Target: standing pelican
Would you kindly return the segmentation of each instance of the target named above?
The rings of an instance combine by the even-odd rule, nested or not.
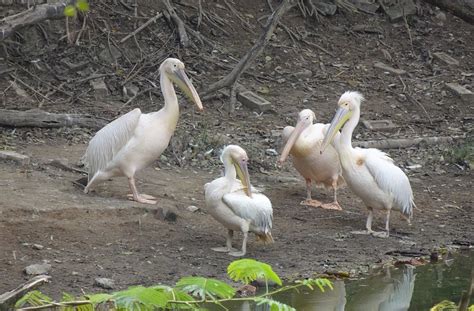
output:
[[[413,212],[414,202],[412,190],[408,178],[402,170],[394,164],[392,159],[386,154],[377,149],[372,148],[366,149],[352,147],[351,139],[353,132],[359,121],[361,102],[365,99],[359,92],[345,92],[338,101],[338,109],[325,136],[322,147],[323,151],[332,142],[339,155],[342,168],[343,177],[353,192],[362,199],[369,211],[366,226],[367,231],[362,232],[382,237],[389,237],[389,225],[390,211],[394,209],[400,211],[410,222]],[[386,210],[385,232],[373,232],[371,228],[374,208]],[[340,135],[337,131],[344,125]]]
[[[151,164],[167,147],[176,127],[179,116],[179,107],[177,97],[172,82],[176,83],[195,103],[199,109],[203,110],[200,98],[184,70],[184,65],[179,59],[169,58],[160,65],[160,82],[165,104],[160,111],[144,114],[137,108],[118,118],[99,130],[89,143],[83,161],[88,169],[88,183],[84,190],[86,194],[99,183],[115,176],[127,176],[133,200],[141,203],[156,204],[156,198],[143,194],[139,194],[135,184],[135,173]]]
[[[304,109],[299,113],[296,127],[289,126],[285,127],[282,134],[283,138],[286,143],[279,160],[280,164],[284,162],[290,152],[293,158],[293,164],[295,169],[306,179],[307,199],[301,202],[302,205],[307,205],[315,207],[321,207],[325,209],[331,209],[342,210],[337,200],[337,188],[345,182],[341,175],[341,167],[336,150],[331,145],[325,153],[321,154],[321,145],[324,138],[324,133],[327,125],[319,123],[313,124],[315,117],[314,112],[309,109]],[[312,182],[333,188],[334,194],[334,202],[325,204],[311,198],[311,192]]]
[[[225,247],[212,248],[216,252],[228,252],[233,256],[241,256],[245,255],[248,236],[249,231],[255,233],[258,239],[264,242],[274,242],[271,233],[273,213],[271,202],[265,195],[256,192],[251,186],[247,167],[248,157],[244,149],[236,145],[230,145],[224,148],[221,157],[225,169],[224,176],[216,179],[204,186],[205,192],[206,207],[211,215],[228,229],[228,232]],[[244,236],[241,251],[232,248],[232,243],[233,231],[242,231]],[[237,174],[240,180],[236,179]]]

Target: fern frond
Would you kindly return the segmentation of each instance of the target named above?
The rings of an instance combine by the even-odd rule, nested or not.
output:
[[[137,286],[135,287],[131,287],[126,290],[114,293],[111,299],[115,302],[116,305],[119,310],[138,310],[143,311],[154,310],[165,307],[168,302],[167,295],[160,291],[156,290],[152,288],[148,288],[141,286]]]
[[[458,309],[457,305],[453,302],[448,300],[443,300],[431,308],[430,311],[454,311],[458,310]]]
[[[49,296],[45,295],[39,291],[37,290],[33,290],[24,295],[23,297],[16,302],[15,307],[16,308],[20,308],[28,304],[32,306],[39,306],[48,304],[52,302],[53,301]]]
[[[296,311],[296,309],[286,304],[267,298],[260,297],[255,299],[255,302],[259,305],[267,305],[270,307],[270,311]]]
[[[265,263],[260,262],[252,259],[242,259],[233,261],[228,267],[227,272],[230,278],[235,281],[240,281],[247,284],[255,280],[260,279],[270,280],[281,286],[282,282],[278,275],[273,271],[271,266]]]
[[[224,299],[232,298],[235,294],[235,289],[226,283],[215,279],[200,277],[185,277],[180,279],[175,287],[194,296],[196,296],[202,299],[206,299],[208,297],[213,300],[217,298]]]
[[[325,292],[325,287],[327,287],[333,290],[333,286],[331,281],[327,279],[323,278],[311,279],[310,277],[309,279],[301,280],[296,281],[296,283],[302,284],[306,286],[312,290],[314,290],[314,286],[316,286],[323,292]]]
[[[95,294],[87,295],[84,297],[92,303],[90,304],[96,305],[105,302],[109,300],[114,296],[110,294],[100,293],[99,294]]]

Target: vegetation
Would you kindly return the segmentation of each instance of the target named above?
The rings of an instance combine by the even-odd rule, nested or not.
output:
[[[199,277],[184,277],[179,280],[174,287],[159,285],[149,287],[139,286],[131,287],[125,290],[112,293],[103,293],[89,294],[78,298],[64,292],[61,301],[56,302],[51,298],[36,290],[28,293],[16,302],[15,308],[32,307],[36,310],[40,309],[55,308],[62,310],[88,310],[105,309],[146,311],[151,310],[174,310],[178,309],[201,310],[206,305],[213,304],[219,306],[224,310],[228,310],[224,304],[230,301],[250,301],[260,305],[269,305],[269,310],[276,311],[296,310],[289,305],[276,301],[271,297],[277,293],[303,287],[313,290],[317,288],[324,292],[326,288],[333,289],[332,284],[329,280],[320,278],[316,279],[307,279],[298,281],[291,285],[283,285],[281,280],[270,265],[251,259],[241,259],[232,262],[227,269],[228,276],[234,281],[246,284],[259,280],[265,283],[265,293],[250,297],[238,297],[235,289],[225,282],[211,278]],[[271,284],[278,285],[270,291]]]

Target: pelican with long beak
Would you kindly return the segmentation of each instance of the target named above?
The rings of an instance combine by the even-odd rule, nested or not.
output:
[[[346,182],[351,189],[367,206],[369,213],[366,224],[366,231],[358,232],[383,237],[389,237],[389,225],[390,213],[392,209],[400,211],[405,218],[410,221],[415,206],[412,189],[408,178],[404,172],[394,164],[392,159],[388,155],[377,149],[371,148],[367,149],[359,148],[353,148],[351,140],[353,132],[359,121],[361,102],[365,99],[359,92],[345,92],[338,101],[338,109],[325,136],[322,146],[322,152],[332,143],[339,155],[342,168],[342,174]],[[372,227],[373,209],[383,209],[386,213],[385,232],[373,232]],[[340,134],[337,132],[343,127]]]
[[[135,182],[135,173],[148,166],[161,155],[167,147],[176,127],[179,116],[179,107],[177,97],[174,89],[173,82],[196,104],[199,110],[203,109],[201,101],[198,94],[185,72],[183,63],[179,59],[168,58],[160,66],[160,77],[161,89],[164,99],[164,106],[160,111],[144,114],[137,108],[119,117],[98,131],[89,143],[83,161],[88,170],[88,183],[84,190],[85,194],[95,188],[97,184],[116,176],[127,176],[131,193],[130,197],[134,200],[141,203],[156,204],[156,197],[138,193]]]
[[[325,131],[329,125],[319,123],[313,124],[315,117],[314,112],[309,109],[304,109],[298,115],[298,119],[296,127],[288,126],[284,128],[282,135],[283,139],[286,143],[279,159],[279,164],[283,163],[291,153],[294,167],[306,181],[307,198],[299,204],[328,209],[342,210],[337,200],[337,188],[345,183],[341,175],[342,170],[336,150],[330,146],[326,152],[321,155],[321,145],[324,138]],[[323,204],[320,201],[312,199],[311,190],[312,182],[333,189],[334,193],[334,202]]]
[[[221,155],[221,160],[224,165],[224,176],[216,179],[204,185],[206,206],[209,213],[215,219],[228,229],[225,247],[212,248],[216,252],[227,252],[233,256],[242,256],[246,254],[246,248],[249,232],[256,233],[257,239],[267,243],[272,243],[273,239],[271,234],[273,214],[272,204],[266,196],[256,191],[251,185],[247,165],[248,161],[248,157],[244,149],[236,145],[229,145],[224,148]],[[241,231],[243,234],[243,239],[241,252],[232,248],[233,231]]]

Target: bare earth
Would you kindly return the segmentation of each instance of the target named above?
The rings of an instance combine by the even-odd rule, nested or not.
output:
[[[245,148],[250,156],[251,181],[272,200],[274,208],[274,244],[265,246],[250,240],[247,257],[267,262],[285,279],[309,277],[321,273],[349,272],[353,276],[369,272],[374,266],[393,261],[399,251],[426,254],[441,247],[473,244],[473,174],[467,165],[455,162],[450,154],[463,140],[451,145],[421,146],[389,151],[396,163],[406,171],[411,181],[417,206],[411,227],[394,212],[391,223],[392,235],[386,239],[351,234],[350,231],[365,229],[366,211],[363,203],[345,187],[338,194],[343,212],[311,208],[299,205],[305,194],[304,181],[288,163],[281,170],[275,167],[276,157],[265,149],[279,149],[278,132],[286,125],[295,123],[296,113],[303,108],[313,108],[319,122],[330,122],[339,95],[347,89],[360,90],[368,98],[362,107],[362,120],[390,119],[400,127],[393,132],[371,132],[361,125],[356,129],[355,140],[361,141],[374,139],[472,135],[474,107],[444,89],[445,82],[456,82],[474,90],[474,27],[448,14],[445,20],[438,18],[436,9],[423,5],[424,13],[410,19],[411,46],[404,22],[390,23],[383,15],[343,14],[319,22],[303,20],[297,11],[291,11],[285,19],[286,26],[306,32],[308,40],[330,50],[333,56],[300,42],[296,48],[281,28],[265,52],[249,70],[255,77],[243,75],[239,82],[269,100],[274,110],[261,115],[239,106],[231,118],[223,112],[228,98],[204,102],[205,113],[194,113],[187,102],[182,99],[181,118],[173,142],[160,160],[139,174],[139,191],[159,197],[157,206],[147,206],[126,200],[128,189],[125,178],[117,178],[101,186],[97,192],[87,195],[72,182],[83,176],[47,164],[50,159],[64,159],[72,166],[76,165],[94,131],[74,128],[45,130],[0,128],[0,147],[31,156],[32,164],[27,168],[0,160],[0,293],[13,288],[29,278],[22,271],[27,265],[48,261],[51,265],[52,282],[41,289],[57,298],[64,291],[76,294],[99,291],[94,285],[94,278],[105,277],[115,280],[117,290],[138,284],[149,285],[159,283],[174,284],[181,276],[196,275],[226,279],[226,267],[235,258],[209,250],[225,243],[225,229],[205,212],[203,185],[222,174],[218,159],[219,150],[225,143],[236,143]],[[147,113],[161,105],[159,99],[152,104],[145,95],[122,111],[120,78],[111,76],[105,82],[116,87],[108,100],[96,101],[88,84],[76,85],[74,91],[85,95],[93,104],[58,99],[58,103],[46,102],[42,108],[47,111],[86,113],[111,119],[133,107],[139,107]],[[220,43],[217,54],[202,50],[220,64],[235,64],[261,30],[258,26],[254,34],[235,31],[238,20],[230,16],[232,38],[203,32]],[[200,91],[229,70],[179,51]],[[55,53],[67,53],[73,60],[88,59],[91,49],[75,50],[59,45],[50,58],[42,56],[54,71],[62,70]],[[3,106],[7,109],[37,109],[37,102],[28,102],[8,89]],[[264,2],[241,1],[248,4],[238,9],[250,14],[252,23],[269,11]],[[382,61],[409,72],[400,78],[373,67],[374,61]],[[447,53],[461,62],[458,66],[449,66],[433,58],[431,53],[441,51]],[[175,222],[158,219],[155,214],[158,208],[176,209],[178,216]],[[145,41],[159,46],[171,36],[165,22],[160,20],[158,26],[160,41]],[[51,84],[60,85],[49,73],[37,71],[32,64],[23,64]],[[314,190],[314,198],[328,203],[332,198],[331,190]],[[360,32],[353,29],[356,24],[375,27],[379,32]],[[384,215],[378,212],[375,219],[375,229],[382,230]],[[4,90],[11,84],[9,79],[0,75],[0,89]],[[213,2],[204,8],[225,15]],[[109,22],[119,28],[122,19],[111,16]],[[147,29],[138,37],[156,36]],[[200,208],[195,213],[186,210],[191,204]],[[20,76],[32,85],[41,85],[25,76]],[[231,46],[228,42],[242,42],[241,46]],[[33,244],[43,245],[43,249],[34,249]],[[240,246],[241,239],[239,235],[234,246]],[[148,73],[156,72],[158,62]],[[75,80],[83,78],[71,72]],[[130,21],[127,30],[135,29]],[[418,163],[420,168],[408,169]]]

